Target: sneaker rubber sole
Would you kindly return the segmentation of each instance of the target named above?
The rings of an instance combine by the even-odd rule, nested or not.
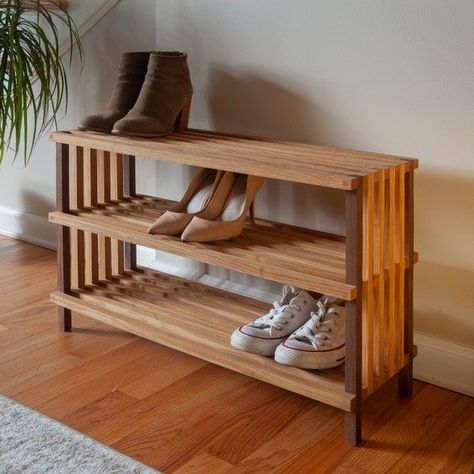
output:
[[[275,339],[266,339],[245,334],[239,329],[235,330],[231,337],[231,344],[233,347],[243,351],[266,356],[273,356],[277,347],[286,339],[286,337]]]

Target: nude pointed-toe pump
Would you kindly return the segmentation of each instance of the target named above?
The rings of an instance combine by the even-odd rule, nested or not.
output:
[[[174,206],[166,211],[149,227],[148,232],[152,234],[177,235],[181,233],[189,223],[197,212],[205,208],[223,175],[222,171],[203,168],[198,168],[193,177],[182,199]]]
[[[246,218],[250,207],[263,183],[264,179],[260,177],[237,174],[234,177],[234,182],[226,203],[221,214],[216,219],[211,219],[203,212],[193,218],[182,234],[181,238],[183,241],[208,242],[231,239],[240,235],[244,227]]]
[[[221,171],[203,168],[198,168],[188,188],[180,202],[166,211],[148,228],[149,234],[178,235],[183,231],[193,218],[203,212],[212,218],[217,217],[222,211],[233,183],[232,174]]]

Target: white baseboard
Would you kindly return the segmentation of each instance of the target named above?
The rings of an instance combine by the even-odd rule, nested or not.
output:
[[[49,223],[46,217],[29,213],[25,211],[5,206],[0,206],[0,234],[6,235],[13,238],[51,249],[56,249],[56,244],[55,225]]]
[[[415,332],[414,337],[415,343],[418,347],[418,354],[414,361],[414,378],[420,380],[472,396],[474,396],[474,348],[449,341],[419,332]]]
[[[466,346],[441,339],[419,332],[415,332],[415,343],[418,347],[418,353],[414,363],[414,378],[465,394],[474,396],[474,349]],[[204,283],[209,285],[269,302],[273,301],[278,295],[257,288],[234,283],[205,273],[206,266],[190,260],[139,246],[137,258],[139,264],[157,270]],[[0,233],[21,240],[51,249],[55,249],[55,226],[49,223],[46,218],[0,205]]]

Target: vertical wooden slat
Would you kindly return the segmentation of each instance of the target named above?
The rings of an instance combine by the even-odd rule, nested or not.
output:
[[[69,188],[69,149],[68,145],[58,143],[56,146],[56,206],[58,211],[67,213],[70,211]],[[70,293],[71,289],[71,270],[70,265],[71,261],[70,232],[69,228],[64,226],[58,226],[57,233],[57,279],[58,291],[65,293]],[[60,329],[64,331],[71,331],[72,325],[71,310],[60,307],[58,309],[58,321]]]
[[[388,344],[389,376],[393,376],[396,372],[396,348],[395,325],[396,285],[396,244],[397,240],[396,223],[396,168],[391,168],[389,172],[389,283],[389,302],[388,300],[389,307]]]
[[[379,352],[378,359],[379,369],[378,367],[379,384],[385,380],[385,357],[386,353],[385,346],[385,314],[385,251],[386,228],[385,209],[385,172],[381,170],[378,183],[378,226],[379,230],[378,239],[378,274],[379,280],[377,297],[378,297],[378,350]]]
[[[122,199],[124,195],[124,178],[123,173],[124,169],[123,158],[122,154],[112,153],[111,152],[110,157],[111,185],[111,197],[112,201],[117,201]],[[112,258],[112,273],[117,275],[124,273],[124,247],[123,242],[113,239],[111,240]]]
[[[361,440],[361,413],[362,391],[361,369],[362,359],[362,255],[363,248],[362,231],[363,197],[362,180],[359,179],[357,189],[345,192],[346,238],[346,282],[357,286],[357,298],[346,303],[346,349],[345,372],[345,391],[356,395],[356,402],[353,411],[345,414],[345,440],[352,445],[357,445]]]
[[[84,174],[83,151],[82,147],[70,146],[70,188],[71,210],[80,210],[84,208]],[[85,284],[85,239],[83,231],[76,229],[71,229],[71,284],[73,288],[84,288]]]
[[[98,203],[101,205],[105,205],[111,201],[111,182],[110,159],[110,154],[106,151],[98,150],[97,155],[98,179],[97,191],[98,195]],[[106,280],[111,278],[112,274],[112,252],[111,239],[102,235],[98,235],[98,252],[99,274],[99,280]]]
[[[123,155],[123,162],[124,195],[132,197],[136,195],[136,161],[134,156],[128,155]],[[126,270],[137,270],[137,254],[136,245],[128,242],[124,244],[124,266]]]
[[[374,174],[369,174],[366,179],[367,189],[367,207],[365,210],[367,213],[367,234],[365,237],[367,244],[367,268],[366,319],[366,338],[365,345],[366,355],[367,389],[369,394],[372,393],[374,381],[373,377],[374,373],[374,284],[374,209],[375,205],[374,198],[374,191],[375,183]]]
[[[399,190],[398,194],[399,198],[399,212],[398,225],[399,251],[398,280],[397,310],[398,308],[397,329],[397,334],[398,370],[403,366],[405,360],[404,353],[404,290],[405,268],[405,185],[405,164],[402,164],[399,168],[399,178],[398,182]]]
[[[98,202],[97,185],[97,151],[94,149],[84,148],[84,167],[85,177],[84,184],[85,206],[88,207],[96,207]]]
[[[368,248],[369,244],[368,239],[368,178],[366,175],[362,180],[363,186],[361,191],[362,195],[362,246],[363,250],[362,265],[363,295],[360,295],[362,302],[362,358],[362,385],[364,391],[368,386],[368,379],[369,373],[367,369],[368,367],[368,315],[367,298],[368,290],[367,286],[369,270],[368,265]]]
[[[98,170],[97,165],[97,153],[96,149],[84,148],[84,195],[85,207],[97,207],[98,202],[97,187],[97,174]],[[85,264],[86,268],[85,277],[86,284],[94,284],[99,281],[98,260],[98,238],[97,234],[85,232]]]
[[[411,168],[405,176],[405,254],[409,259],[408,266],[404,274],[404,349],[409,357],[408,363],[399,373],[399,394],[406,397],[411,397],[413,390],[413,264],[414,242],[414,172]]]
[[[111,199],[114,201],[119,200],[123,198],[123,158],[121,154],[114,153],[110,153],[110,162],[111,184]]]
[[[98,244],[99,266],[99,280],[109,280],[112,276],[112,248],[111,239],[102,235],[98,235]]]
[[[105,151],[98,150],[97,153],[98,178],[97,189],[98,203],[106,203],[110,202],[111,196],[111,183],[110,160],[110,156],[109,152]]]

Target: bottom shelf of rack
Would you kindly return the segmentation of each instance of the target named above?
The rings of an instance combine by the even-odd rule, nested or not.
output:
[[[79,290],[73,291],[71,295],[58,292],[51,294],[51,300],[56,304],[164,345],[216,364],[349,412],[354,404],[354,395],[345,392],[343,367],[322,371],[308,371],[278,364],[273,359],[236,350],[230,346],[230,336],[235,328],[256,318],[268,310],[268,304],[201,284],[147,269],[139,269]]]

